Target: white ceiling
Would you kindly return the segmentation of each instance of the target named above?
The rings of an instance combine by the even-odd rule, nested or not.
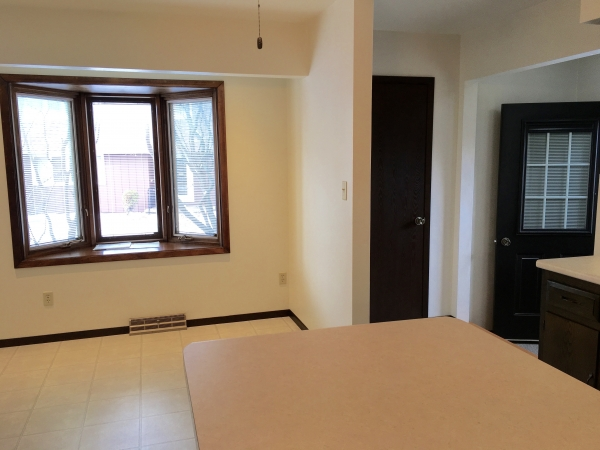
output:
[[[380,30],[460,34],[491,22],[500,17],[507,16],[521,10],[546,1],[547,0],[375,0],[375,29]]]
[[[375,0],[375,30],[386,30],[459,34],[490,22],[499,17],[505,16],[546,0]],[[201,13],[212,15],[225,15],[255,20],[258,0],[0,0],[0,6],[24,6],[83,10],[173,13],[188,14]],[[332,4],[335,0],[261,0],[261,15],[266,20],[301,21],[318,14]]]

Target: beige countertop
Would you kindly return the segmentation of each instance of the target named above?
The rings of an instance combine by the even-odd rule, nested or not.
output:
[[[556,450],[597,448],[600,437],[600,392],[538,360],[530,354],[480,328],[452,318],[434,318],[194,343],[184,349],[185,364],[199,446],[203,450],[264,450],[467,449]]]
[[[561,274],[600,285],[600,256],[587,256],[583,257],[578,257],[538,260],[536,264],[538,268]]]

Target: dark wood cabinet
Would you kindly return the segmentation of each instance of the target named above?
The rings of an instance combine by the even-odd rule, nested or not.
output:
[[[548,271],[544,271],[542,286],[539,359],[591,386],[600,388],[598,381],[598,353],[600,334],[599,312],[600,308],[600,286],[574,278]]]

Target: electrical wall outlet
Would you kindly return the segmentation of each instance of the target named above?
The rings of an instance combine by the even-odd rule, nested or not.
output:
[[[280,273],[279,276],[279,284],[282,285],[286,285],[287,283],[287,273]]]
[[[44,292],[43,295],[43,302],[44,306],[52,306],[54,305],[53,292]]]

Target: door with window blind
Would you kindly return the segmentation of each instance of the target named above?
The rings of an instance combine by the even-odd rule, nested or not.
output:
[[[594,243],[598,181],[597,171],[598,131],[600,116],[600,103],[594,102],[576,103],[530,104],[502,104],[502,109],[496,232],[494,322],[494,332],[504,338],[518,340],[537,340],[539,336],[539,325],[541,282],[541,271],[535,267],[537,259],[593,255]]]

